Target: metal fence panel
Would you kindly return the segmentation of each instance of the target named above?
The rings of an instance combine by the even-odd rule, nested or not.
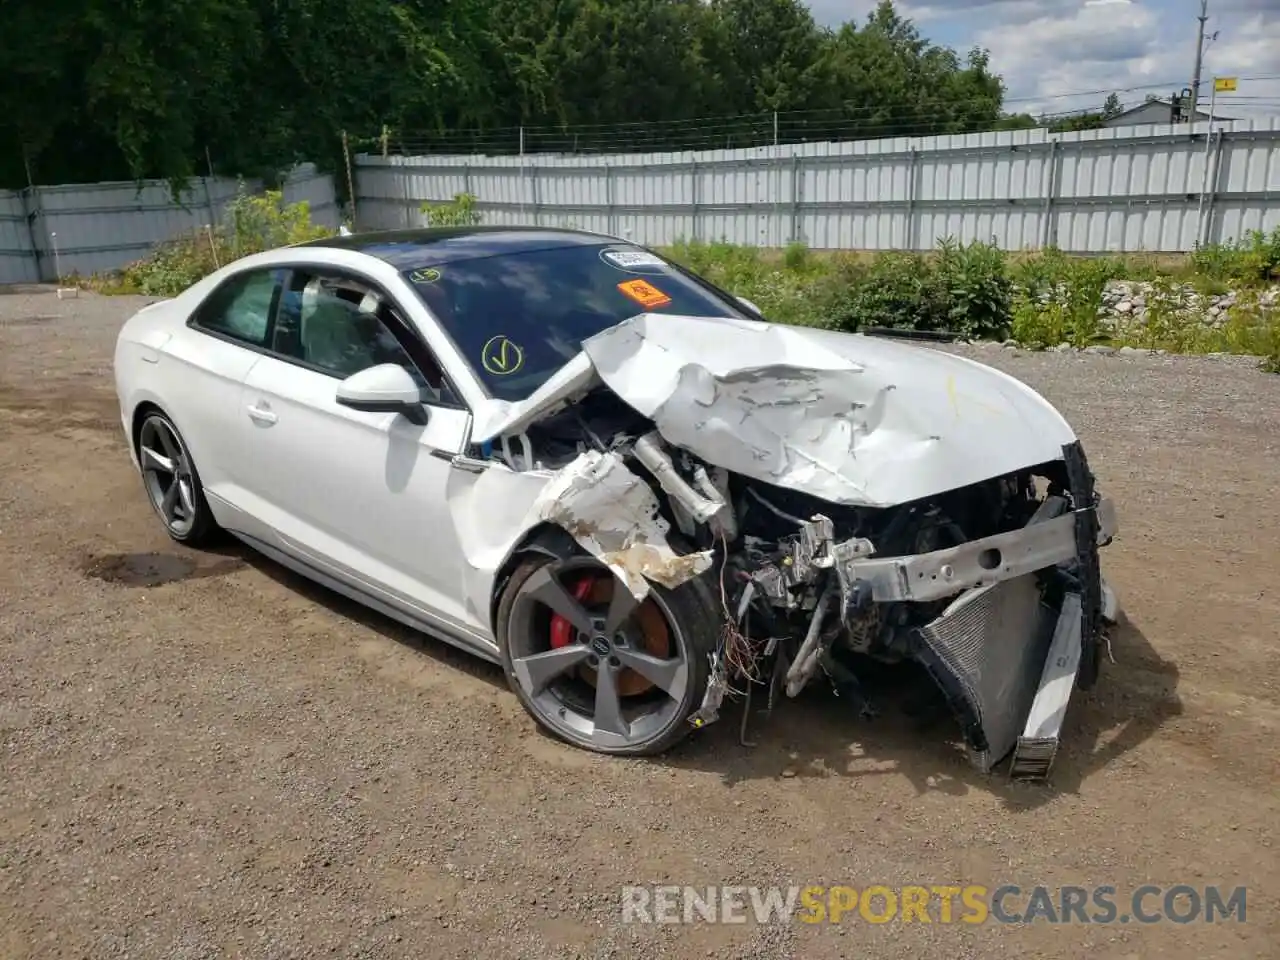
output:
[[[130,182],[111,182],[87,185],[70,185],[35,188],[41,277],[53,280],[60,266],[62,276],[74,273],[86,275],[121,267],[144,256],[156,243],[186,233],[195,233],[218,223],[227,203],[236,195],[237,181],[217,178],[199,178],[192,188],[175,199],[164,182],[147,181],[140,185]]]
[[[341,211],[337,202],[333,177],[328,174],[320,173],[312,162],[297,166],[282,185],[282,196],[286,204],[304,202],[308,204],[311,222],[335,230],[339,227],[341,220]]]
[[[1037,130],[835,143],[812,143],[732,150],[561,157],[543,154],[494,156],[356,157],[357,225],[362,229],[416,226],[426,222],[420,206],[470,192],[488,224],[572,225],[659,246],[682,238],[777,246],[796,240],[824,249],[928,249],[944,238],[993,241],[1007,249],[1039,248],[1051,244],[1076,252],[1187,251],[1201,241],[1224,241],[1280,225],[1280,120],[1218,123],[1207,143],[1208,125],[1142,126],[1058,134]]]
[[[121,182],[33,187],[20,191],[0,191],[0,284],[53,280],[74,273],[82,276],[120,268],[144,256],[159,243],[219,223],[239,187],[239,181],[227,178],[196,178],[188,189],[175,199],[165,181]],[[313,221],[336,229],[340,218],[332,177],[318,172],[312,163],[296,167],[281,186],[285,202],[308,201]],[[245,184],[253,193],[262,190],[258,182]]]
[[[39,278],[28,221],[24,195],[18,191],[0,191],[0,284],[11,284],[37,282]]]

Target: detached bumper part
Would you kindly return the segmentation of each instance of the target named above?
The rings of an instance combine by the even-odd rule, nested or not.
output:
[[[1062,609],[1026,725],[1014,748],[1009,774],[1016,779],[1042,779],[1047,776],[1057,752],[1059,737],[1071,693],[1079,671],[1081,650],[1081,598],[1079,594],[1069,593],[1064,598]]]
[[[1115,603],[1104,591],[1098,557],[1099,534],[1110,534],[1099,522],[1092,478],[1078,443],[1064,449],[1074,510],[1058,519],[1070,521],[1074,535],[1074,557],[1048,568],[968,590],[950,604],[938,618],[920,629],[917,656],[944,692],[960,720],[973,764],[985,773],[1012,752],[1010,776],[1022,779],[1044,779],[1052,766],[1072,688],[1089,689],[1098,678],[1104,605]]]
[[[1046,659],[1055,619],[1053,610],[1041,602],[1041,588],[1035,575],[1029,575],[971,590],[957,599],[936,619],[919,630],[922,646],[916,655],[945,694],[962,727],[972,764],[986,773],[1012,750],[1033,704]]]

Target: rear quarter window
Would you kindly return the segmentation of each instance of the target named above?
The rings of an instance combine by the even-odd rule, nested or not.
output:
[[[215,290],[197,311],[194,322],[200,328],[223,335],[256,347],[266,347],[272,312],[278,300],[285,274],[283,270],[248,271],[231,277]]]

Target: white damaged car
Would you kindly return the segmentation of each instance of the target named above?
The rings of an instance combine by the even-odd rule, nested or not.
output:
[[[560,229],[462,228],[343,236],[239,259],[174,298],[143,307],[120,331],[114,364],[123,428],[150,502],[172,538],[196,546],[225,530],[282,564],[423,631],[502,664],[511,687],[538,724],[575,745],[610,754],[655,754],[717,717],[723,699],[758,688],[794,696],[817,678],[852,691],[867,660],[918,662],[954,709],[974,763],[985,771],[1009,755],[1014,776],[1047,775],[1071,691],[1095,683],[1115,602],[1099,571],[1099,550],[1116,532],[1114,508],[1097,493],[1082,445],[1061,414],[1028,386],[979,362],[892,340],[766,323],[755,308],[648,250],[608,237]]]

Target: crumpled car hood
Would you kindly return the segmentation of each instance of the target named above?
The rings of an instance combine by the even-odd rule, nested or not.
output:
[[[982,364],[938,351],[879,338],[733,319],[642,314],[585,340],[582,354],[527,400],[483,419],[473,439],[481,442],[521,428],[599,380],[654,424],[664,438],[713,465],[839,504],[889,507],[1060,458],[1063,445],[1076,440],[1071,427],[1047,401],[1016,379]]]

